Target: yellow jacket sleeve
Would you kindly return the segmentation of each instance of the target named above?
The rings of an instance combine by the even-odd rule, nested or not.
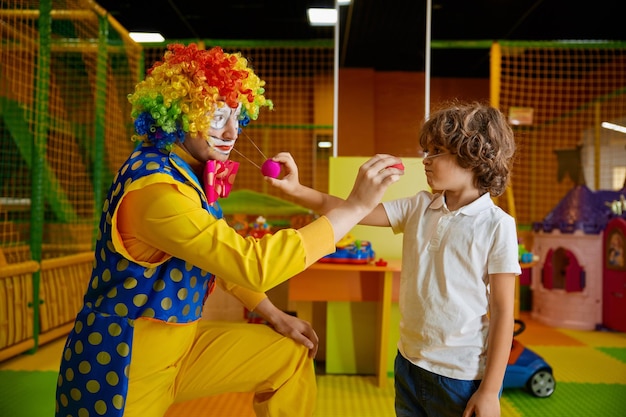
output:
[[[325,216],[298,230],[285,229],[259,239],[242,237],[223,220],[217,220],[202,207],[197,191],[190,186],[175,182],[167,176],[161,176],[159,182],[142,184],[136,181],[133,188],[124,195],[112,218],[113,242],[117,250],[129,259],[147,266],[161,263],[172,257],[177,257],[214,274],[230,284],[239,285],[253,291],[263,292],[279,284],[300,272],[323,256],[335,250],[333,230]]]
[[[253,291],[241,286],[234,284],[226,282],[217,276],[216,284],[225,291],[233,296],[243,304],[249,311],[254,311],[258,305],[263,299],[267,298],[266,294],[262,292]]]

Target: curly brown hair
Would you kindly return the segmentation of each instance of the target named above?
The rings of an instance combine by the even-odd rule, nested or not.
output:
[[[478,102],[463,103],[453,102],[432,113],[422,127],[419,138],[420,145],[423,149],[440,148],[454,154],[459,165],[463,168],[472,170],[474,174],[474,182],[481,194],[489,193],[493,196],[498,196],[504,193],[510,178],[512,162],[516,147],[513,132],[504,115],[497,109],[489,105]]]

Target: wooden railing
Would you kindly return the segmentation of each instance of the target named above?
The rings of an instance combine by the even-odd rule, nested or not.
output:
[[[1,361],[36,347],[34,317],[35,308],[39,309],[38,344],[45,343],[67,334],[73,326],[75,316],[82,304],[83,295],[90,277],[93,264],[93,251],[46,259],[39,262],[28,260],[0,265],[0,361]],[[4,258],[15,260],[25,257],[24,252],[16,250]],[[39,299],[34,303],[34,290],[36,284],[39,289]],[[40,271],[39,279],[37,283],[32,275]]]

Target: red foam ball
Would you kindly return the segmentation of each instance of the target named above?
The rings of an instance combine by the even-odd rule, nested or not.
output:
[[[270,159],[268,159],[262,164],[261,169],[262,175],[273,178],[277,178],[280,175],[281,169],[280,163]]]
[[[392,168],[396,168],[400,170],[405,170],[405,168],[403,164],[404,163],[400,163],[396,164],[389,166]]]

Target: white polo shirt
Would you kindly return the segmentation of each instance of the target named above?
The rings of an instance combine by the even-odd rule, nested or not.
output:
[[[495,205],[487,193],[470,204],[452,212],[446,206],[442,195],[423,191],[414,196],[383,203],[394,233],[403,233],[402,268],[400,285],[399,308],[401,313],[399,351],[407,360],[428,371],[451,378],[467,380],[482,379],[485,369],[489,300],[489,274],[504,273],[520,274],[517,234],[514,218]]]

